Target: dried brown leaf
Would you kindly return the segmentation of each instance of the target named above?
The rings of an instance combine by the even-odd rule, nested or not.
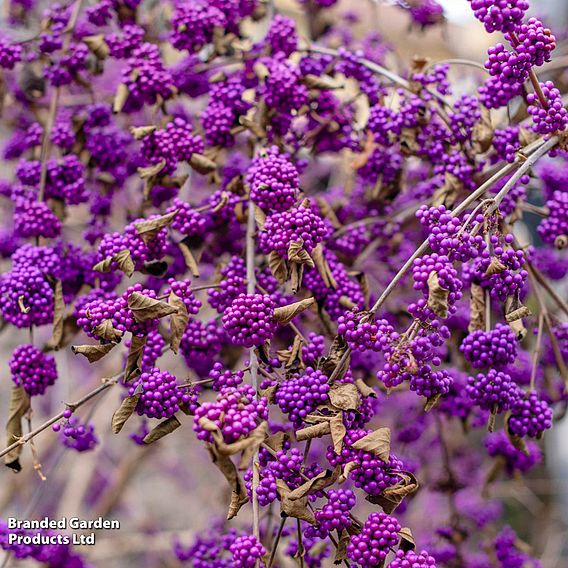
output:
[[[361,401],[361,396],[359,391],[355,385],[351,383],[336,383],[332,385],[328,394],[330,400],[333,406],[341,410],[356,410],[359,408]]]
[[[313,525],[317,524],[316,519],[308,508],[308,497],[306,494],[304,497],[296,499],[291,499],[290,496],[291,492],[284,480],[283,479],[276,480],[278,490],[281,500],[281,511],[288,516],[303,520]]]
[[[320,358],[319,369],[328,377],[332,375],[338,366],[342,367],[336,372],[336,379],[339,380],[343,378],[350,364],[350,354],[348,354],[348,347],[343,336],[336,336],[330,348],[328,356]]]
[[[169,226],[173,221],[178,212],[177,208],[176,210],[156,218],[136,223],[135,227],[139,235],[141,236],[145,243],[147,243],[154,239],[158,232],[162,229]]]
[[[337,480],[341,471],[341,467],[337,466],[332,470],[325,470],[302,484],[288,494],[288,498],[294,501],[318,492],[334,484]]]
[[[129,90],[126,84],[120,83],[118,87],[113,103],[113,112],[118,114],[122,110],[128,98],[129,94]]]
[[[307,74],[302,78],[302,82],[310,89],[323,90],[331,90],[340,89],[344,87],[339,84],[334,80],[330,77],[325,75],[319,76],[311,74]]]
[[[399,549],[406,551],[415,549],[416,545],[411,529],[407,527],[403,527],[399,532],[399,536],[401,540],[400,539]]]
[[[268,257],[268,264],[273,276],[277,280],[279,284],[283,284],[287,281],[288,277],[288,269],[286,261],[284,258],[280,257],[276,251],[271,251]]]
[[[479,330],[485,330],[485,294],[483,288],[479,285],[475,283],[472,283],[471,288],[470,311],[470,322],[468,328],[469,333]]]
[[[25,296],[21,295],[18,298],[18,307],[21,313],[25,314],[29,313],[29,312],[31,308],[28,306],[26,306],[24,302]]]
[[[346,430],[345,426],[343,422],[343,414],[342,412],[332,417],[329,423],[331,436],[333,444],[335,454],[338,455],[341,453],[343,446],[343,441],[346,434]]]
[[[434,271],[430,273],[428,280],[428,306],[435,314],[444,319],[448,317],[449,303],[448,305],[449,291],[441,286],[437,272]]]
[[[200,274],[198,265],[193,254],[188,246],[184,243],[180,241],[179,246],[184,258],[186,266],[189,270],[193,277],[198,278]]]
[[[350,535],[344,528],[340,534],[336,551],[334,559],[334,564],[340,564],[347,559],[347,551],[348,545],[350,541]]]
[[[141,179],[148,181],[153,179],[157,177],[166,165],[166,160],[162,159],[157,163],[150,166],[142,167],[138,167],[137,171]]]
[[[341,474],[338,479],[338,483],[342,484],[346,481],[351,471],[359,467],[358,463],[354,461],[353,461],[346,463]]]
[[[375,398],[377,397],[377,393],[369,386],[365,383],[363,379],[356,379],[355,384],[363,397],[371,397]]]
[[[279,432],[267,437],[263,442],[274,451],[277,452],[283,449],[285,442],[289,441],[289,436],[284,432]]]
[[[296,302],[283,307],[276,308],[274,311],[274,319],[283,326],[289,324],[295,317],[315,304],[315,299],[314,297]]]
[[[489,109],[482,105],[481,106],[481,118],[473,127],[471,135],[473,146],[478,154],[484,153],[490,149],[494,134],[494,130],[492,126],[490,111]]]
[[[352,448],[365,451],[375,455],[384,462],[388,462],[390,454],[390,444],[391,436],[389,428],[379,428],[353,443]]]
[[[110,319],[107,319],[93,329],[96,335],[106,340],[110,341],[114,343],[118,343],[121,339],[123,335],[123,332],[114,328]]]
[[[148,445],[162,438],[171,433],[181,426],[181,424],[175,415],[161,422],[156,426],[147,434],[143,440],[144,444]]]
[[[435,206],[444,205],[449,208],[455,201],[462,187],[461,183],[457,177],[446,171],[444,185],[437,189],[434,193],[432,200],[432,205]]]
[[[158,127],[154,125],[147,125],[149,126],[131,127],[130,131],[133,136],[135,140],[140,140],[146,137],[154,132]]]
[[[301,239],[298,241],[293,241],[289,244],[288,251],[288,258],[289,262],[295,263],[308,266],[313,269],[314,265],[314,262],[307,251],[303,247],[303,240]]]
[[[296,431],[295,435],[298,442],[304,441],[310,439],[323,437],[331,432],[330,425],[330,421],[324,421],[301,429]]]
[[[99,272],[103,273],[107,273],[111,271],[112,263],[113,263],[113,259],[112,257],[108,257],[93,266],[93,270]]]
[[[322,245],[319,243],[312,251],[312,258],[316,268],[325,283],[326,287],[335,289],[337,287],[337,283],[332,273],[331,269],[327,260],[325,257]]]
[[[193,153],[189,161],[190,166],[200,174],[207,174],[213,172],[218,168],[215,162],[203,155]]]
[[[140,392],[136,392],[131,396],[126,397],[122,402],[119,408],[114,413],[112,417],[111,427],[114,434],[118,434],[122,429],[126,422],[134,412],[141,395],[141,388]]]
[[[147,341],[147,336],[141,337],[133,335],[131,339],[131,343],[125,367],[124,376],[124,381],[127,383],[140,373],[141,360],[144,348]]]
[[[74,354],[80,354],[85,356],[91,364],[101,359],[111,351],[115,347],[116,343],[109,343],[102,345],[73,345],[71,348]]]
[[[168,303],[173,308],[177,310],[172,316],[170,320],[170,346],[173,352],[177,354],[181,341],[181,339],[186,329],[189,319],[187,308],[182,300],[172,291],[169,296]]]
[[[49,343],[55,347],[55,348],[60,345],[63,335],[64,314],[65,306],[63,295],[62,284],[61,280],[57,279],[55,283],[54,288],[54,306],[53,325],[52,336]]]
[[[134,318],[137,322],[143,322],[152,319],[158,319],[178,312],[178,308],[173,306],[166,302],[152,298],[143,294],[134,291],[128,298],[128,308],[132,311]]]
[[[271,385],[266,388],[262,389],[259,389],[259,395],[267,399],[270,404],[273,404],[276,391],[278,390],[279,384],[277,383],[278,384]]]
[[[488,277],[502,272],[506,270],[507,268],[498,258],[494,256],[491,260],[490,264],[484,273],[484,277]]]
[[[117,263],[118,268],[126,275],[129,277],[131,277],[135,270],[135,266],[133,261],[129,250],[125,249],[120,251],[113,256],[113,260]]]
[[[27,413],[30,408],[30,398],[22,386],[13,385],[11,391],[11,396],[9,406],[8,419],[6,425],[6,442],[8,446],[12,444],[22,437],[23,432],[22,425],[22,418]],[[18,473],[21,469],[19,459],[23,446],[19,445],[4,456],[5,465]]]
[[[103,60],[107,58],[110,52],[110,49],[108,45],[105,41],[105,36],[102,34],[98,34],[96,35],[88,36],[84,37],[82,41],[86,44],[89,49],[98,59]]]

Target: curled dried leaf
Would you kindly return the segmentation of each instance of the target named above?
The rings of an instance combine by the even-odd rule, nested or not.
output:
[[[428,306],[435,314],[444,319],[448,317],[449,304],[448,306],[449,291],[441,286],[437,272],[434,271],[430,273],[428,280]]]
[[[344,87],[328,76],[319,76],[311,74],[307,74],[302,78],[302,82],[310,89],[325,90],[331,90],[340,89]]]
[[[149,126],[131,127],[130,131],[135,139],[136,140],[140,140],[148,136],[154,132],[158,127],[154,125],[147,125]]]
[[[107,58],[110,52],[109,46],[105,41],[105,36],[102,34],[96,34],[98,35],[87,36],[83,38],[83,42],[86,44],[89,49],[98,59],[103,60]]]
[[[22,424],[22,419],[30,408],[30,398],[22,386],[13,385],[11,391],[11,395],[9,407],[8,418],[6,425],[6,442],[8,446],[21,438],[23,433]],[[4,456],[5,465],[17,472],[21,471],[21,466],[19,462],[19,457],[24,446],[19,445]]]
[[[179,247],[183,255],[185,262],[186,266],[189,270],[193,277],[198,278],[200,274],[198,265],[193,254],[188,245],[183,242],[179,242]]]
[[[140,374],[140,369],[143,352],[148,336],[140,337],[133,335],[131,339],[131,343],[125,367],[124,376],[124,381],[127,383]]]
[[[114,328],[110,319],[107,319],[93,329],[96,335],[106,340],[110,341],[114,343],[118,343],[121,339],[123,335],[123,332]]]
[[[296,302],[283,307],[276,308],[274,311],[274,319],[282,325],[288,325],[295,317],[315,304],[315,299],[314,297]]]
[[[99,272],[103,273],[107,273],[111,271],[113,262],[113,258],[112,257],[108,257],[93,266],[93,270]]]
[[[137,170],[139,175],[141,179],[146,180],[150,180],[154,178],[159,175],[166,165],[166,160],[162,159],[157,163],[150,166],[143,167],[139,167]]]
[[[346,433],[346,429],[343,420],[343,414],[342,412],[332,417],[329,423],[331,436],[333,444],[335,454],[338,455],[341,453],[343,446],[343,441],[345,437]]]
[[[400,541],[399,548],[405,551],[416,549],[416,545],[411,529],[407,527],[403,527],[399,532]]]
[[[363,397],[371,397],[375,398],[377,397],[377,393],[361,379],[356,379],[355,384],[359,391]]]
[[[341,410],[356,410],[359,408],[361,401],[361,396],[359,391],[355,385],[351,383],[336,383],[332,385],[328,394],[330,400],[333,406]]]
[[[181,426],[181,424],[175,415],[161,422],[156,426],[147,434],[143,440],[144,444],[148,445],[162,438],[171,433]]]
[[[316,519],[308,508],[308,495],[295,499],[290,498],[291,491],[283,479],[276,480],[278,492],[281,499],[281,512],[289,516],[303,520],[313,525],[317,524]]]
[[[470,322],[468,328],[469,333],[479,330],[485,330],[485,294],[483,288],[479,285],[475,283],[472,283],[471,288],[470,311]]]
[[[129,250],[125,249],[120,251],[113,256],[112,260],[116,262],[118,267],[126,276],[131,277],[135,270],[135,266],[133,261]]]
[[[18,307],[21,313],[25,314],[29,313],[29,312],[31,308],[30,307],[25,305],[24,301],[25,297],[22,295],[18,297]]]
[[[61,280],[56,280],[54,287],[54,308],[53,325],[52,336],[49,343],[56,348],[60,345],[63,336],[64,314],[65,305],[63,295],[62,284]]]
[[[210,159],[203,155],[193,153],[189,161],[190,166],[200,174],[207,174],[213,172],[217,169],[216,163]]]
[[[156,218],[136,223],[135,227],[139,235],[141,236],[145,243],[147,243],[154,239],[158,232],[162,229],[169,226],[173,221],[179,210],[176,210]]]
[[[352,446],[353,448],[371,453],[375,455],[384,462],[388,462],[390,455],[390,444],[391,436],[389,428],[379,428],[353,443]]]
[[[118,86],[114,100],[113,105],[113,112],[118,114],[122,110],[128,98],[129,94],[129,90],[126,84],[122,83]]]
[[[182,300],[172,291],[169,296],[168,303],[172,308],[176,309],[176,312],[172,316],[170,320],[170,346],[173,352],[177,354],[178,352],[182,337],[189,321],[189,316],[187,308]]]
[[[112,417],[111,427],[114,434],[118,434],[122,429],[126,422],[134,412],[141,394],[141,388],[135,390],[140,392],[136,392],[131,396],[126,397],[122,402],[119,408],[114,413]]]
[[[178,308],[173,306],[166,302],[152,298],[143,294],[134,291],[128,298],[128,308],[132,311],[134,318],[137,322],[143,322],[152,319],[158,319],[178,312]]]
[[[508,268],[498,259],[498,257],[493,256],[490,263],[484,274],[484,277],[488,277],[502,272]]]
[[[109,343],[102,345],[73,345],[71,348],[74,354],[80,354],[85,356],[91,364],[101,359],[105,356],[115,347],[116,343]]]
[[[312,250],[312,258],[316,268],[325,283],[326,287],[335,289],[337,287],[337,283],[332,273],[331,269],[327,260],[325,257],[321,243],[317,243],[319,244]]]
[[[278,255],[277,251],[271,251],[268,257],[268,264],[273,276],[277,280],[279,284],[284,284],[288,279],[288,269],[287,264],[285,259]]]
[[[289,244],[288,251],[288,258],[289,262],[296,263],[302,265],[306,265],[311,268],[315,267],[314,262],[307,251],[303,247],[303,240],[301,239],[298,241],[294,241]]]
[[[309,439],[319,438],[331,433],[330,421],[326,421],[303,428],[300,430],[296,431],[296,439],[298,442],[305,441]]]

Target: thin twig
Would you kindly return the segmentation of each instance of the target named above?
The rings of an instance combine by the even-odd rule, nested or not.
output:
[[[271,551],[270,556],[267,567],[271,568],[275,559],[277,548],[279,544],[285,523],[288,517],[284,515],[281,519],[278,529]]]

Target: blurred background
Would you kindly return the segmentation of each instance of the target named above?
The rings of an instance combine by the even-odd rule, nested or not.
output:
[[[35,444],[46,480],[42,481],[33,466],[30,448],[25,449],[22,460],[24,471],[16,475],[8,470],[0,471],[0,517],[75,516],[95,519],[98,515],[121,520],[120,532],[104,531],[97,536],[97,546],[84,551],[95,566],[109,568],[179,566],[170,553],[175,536],[187,545],[196,531],[206,530],[212,516],[223,517],[229,497],[224,480],[211,466],[208,454],[192,433],[190,416],[179,435],[169,436],[155,446],[140,448],[126,436],[113,436],[110,430],[110,416],[120,403],[121,389],[113,388],[101,398],[83,408],[80,417],[92,420],[101,442],[93,452],[81,454],[63,448],[50,428],[36,438]],[[568,567],[568,422],[558,424],[546,437],[546,466],[538,469],[528,480],[515,480],[511,483],[495,484],[494,493],[505,501],[508,515],[516,517],[525,526],[524,537],[531,542],[539,542],[543,568]],[[368,0],[341,0],[335,10],[339,18],[348,10],[360,14],[360,22],[354,25],[355,35],[374,29],[395,46],[401,69],[416,55],[437,61],[449,58],[462,58],[483,63],[488,45],[496,42],[473,17],[467,0],[438,0],[446,10],[447,24],[423,32],[415,29],[409,34],[409,19],[405,13],[388,2]],[[33,417],[35,426],[60,410],[62,402],[70,402],[99,384],[101,376],[112,376],[122,365],[121,357],[111,355],[95,366],[76,360],[69,349],[56,353],[60,379],[52,389],[50,397],[42,397]],[[28,334],[11,328],[0,333],[3,357],[0,362],[0,423],[5,424],[11,383],[7,360],[14,347],[28,340]],[[568,23],[568,0],[531,0],[533,13],[543,18],[553,31],[565,37],[564,28]],[[306,29],[306,21],[301,6],[289,0],[276,1],[276,9],[296,18],[301,29]],[[180,360],[165,355],[163,366],[182,379],[188,372]],[[466,87],[478,71],[469,69],[459,71]],[[15,565],[0,553],[0,567]],[[243,521],[248,522],[248,511],[243,511]],[[36,341],[48,340],[39,333]]]

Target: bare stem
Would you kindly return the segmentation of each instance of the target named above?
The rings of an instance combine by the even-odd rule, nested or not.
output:
[[[531,374],[530,383],[530,390],[533,391],[535,387],[536,375],[537,370],[538,362],[540,355],[542,344],[542,340],[544,324],[544,314],[542,311],[539,315],[538,322],[538,330],[535,348],[533,354]]]

